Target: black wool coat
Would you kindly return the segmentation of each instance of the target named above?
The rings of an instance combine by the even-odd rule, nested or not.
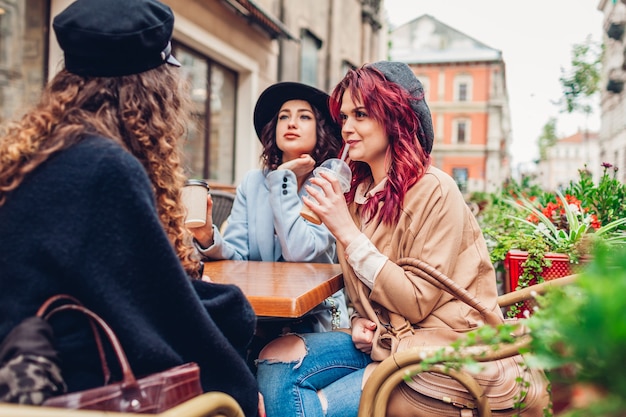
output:
[[[256,416],[258,393],[256,381],[243,359],[243,354],[254,332],[256,317],[245,297],[237,287],[192,280],[187,276],[159,221],[151,184],[144,168],[136,158],[108,138],[89,136],[77,144],[55,154],[26,177],[22,184],[10,194],[0,210],[0,341],[20,321],[34,314],[43,301],[54,294],[65,293],[72,295],[105,319],[117,334],[137,377],[189,362],[200,364],[203,391],[221,391],[232,395],[239,403],[247,416]],[[52,320],[60,353],[63,376],[70,391],[82,390],[103,384],[103,377],[92,334],[84,319],[70,312],[57,314]],[[119,371],[109,350],[109,364],[119,379]]]

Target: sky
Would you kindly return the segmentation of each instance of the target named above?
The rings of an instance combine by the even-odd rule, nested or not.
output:
[[[597,9],[599,0],[384,0],[388,20],[392,27],[397,27],[422,15],[427,14],[490,47],[501,51],[506,67],[506,79],[509,95],[513,142],[511,148],[513,169],[520,168],[538,157],[537,140],[550,117],[557,118],[557,137],[565,137],[585,129],[599,131],[600,117],[598,108],[589,118],[581,114],[565,114],[555,102],[563,96],[559,80],[563,70],[571,70],[572,46],[583,43],[589,35],[593,41],[602,42],[603,13]]]

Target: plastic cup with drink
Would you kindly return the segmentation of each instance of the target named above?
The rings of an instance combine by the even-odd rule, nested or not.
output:
[[[339,181],[343,193],[349,191],[352,177],[352,173],[349,166],[345,161],[347,154],[348,145],[346,145],[341,158],[332,158],[325,161],[318,167],[313,170],[313,177],[319,177],[320,172],[324,172],[336,176]],[[308,221],[318,225],[322,223],[318,216],[305,205],[303,205],[300,215]],[[311,183],[308,179],[303,186],[309,186],[323,193],[322,189],[318,186]],[[308,198],[309,196],[308,192],[304,194],[304,198]],[[315,201],[312,197],[309,201]]]

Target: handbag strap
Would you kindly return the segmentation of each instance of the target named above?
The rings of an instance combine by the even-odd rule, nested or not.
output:
[[[123,377],[123,383],[125,386],[136,384],[136,379],[133,373],[126,355],[118,338],[108,324],[99,316],[79,303],[80,304],[64,304],[53,309],[45,314],[43,318],[47,320],[56,313],[63,311],[72,310],[80,312],[87,316],[92,325],[97,325],[106,335],[117,357]],[[101,340],[97,336],[97,343],[101,352],[101,360],[104,368],[106,364],[106,359],[104,355]]]
[[[110,381],[111,377],[111,373],[106,360],[106,357],[100,334],[95,324],[92,320],[88,320],[93,333],[101,364],[103,376],[104,376],[104,385],[107,385]],[[58,294],[48,298],[40,307],[37,312],[36,316],[44,319],[53,304],[63,301],[77,305],[83,305],[77,298],[67,294]]]
[[[60,301],[65,301],[74,304],[83,305],[79,300],[72,296],[67,294],[58,294],[48,298],[45,302],[41,305],[36,314],[37,317],[43,318],[52,305]]]
[[[401,266],[404,270],[412,273],[440,289],[445,291],[479,312],[487,324],[494,325],[502,324],[502,319],[495,313],[483,305],[481,301],[476,298],[470,293],[440,271],[423,261],[413,258],[401,258],[396,263]],[[410,274],[409,279],[416,285],[417,285]]]

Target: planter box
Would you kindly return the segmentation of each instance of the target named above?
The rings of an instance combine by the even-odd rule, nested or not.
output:
[[[577,264],[571,263],[568,255],[559,253],[548,253],[544,256],[552,261],[551,266],[544,268],[541,275],[545,281],[547,281],[579,272],[583,265],[589,259],[581,259],[581,263]],[[522,263],[527,259],[527,252],[518,250],[510,250],[505,257],[504,264],[506,272],[505,288],[504,289],[505,292],[515,291],[518,285],[519,278],[523,270]],[[521,312],[517,317],[523,317],[524,310],[532,311],[532,301],[525,301],[523,307],[520,307]],[[537,280],[531,280],[530,285],[535,284]]]
[[[557,253],[547,253],[545,257],[553,262],[551,266],[544,268],[541,275],[546,281],[575,273],[580,265],[570,263],[569,256],[565,254]],[[514,291],[517,288],[519,277],[523,271],[522,263],[527,259],[527,252],[518,250],[511,250],[506,255],[504,263],[507,274],[507,285],[504,287],[506,292]],[[531,282],[533,285],[535,282]]]

